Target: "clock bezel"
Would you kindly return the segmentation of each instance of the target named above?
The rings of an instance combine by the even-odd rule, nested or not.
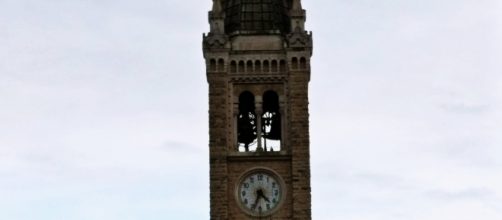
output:
[[[254,167],[247,170],[240,175],[237,182],[235,184],[235,196],[236,202],[241,210],[248,215],[254,217],[265,217],[270,216],[276,213],[282,206],[285,200],[287,189],[284,181],[282,177],[277,172],[272,169],[265,167]],[[264,173],[274,178],[280,187],[281,193],[279,200],[276,206],[272,209],[268,211],[261,213],[257,213],[252,211],[245,206],[242,202],[240,198],[240,187],[242,182],[249,176],[258,173]]]

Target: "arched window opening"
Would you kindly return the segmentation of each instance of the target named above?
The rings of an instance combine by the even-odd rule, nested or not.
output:
[[[218,71],[224,71],[225,65],[224,59],[219,59],[218,62]]]
[[[238,72],[241,73],[245,72],[245,66],[244,61],[239,61],[238,68]]]
[[[295,56],[293,59],[292,57],[292,69],[296,70],[297,68],[298,70],[298,60]]]
[[[267,61],[266,59],[263,63],[263,71],[264,73],[268,73],[270,71],[270,67],[268,59]]]
[[[250,149],[252,148],[256,149],[257,145],[257,125],[255,109],[255,102],[254,95],[250,92],[245,91],[239,97],[239,112],[237,120],[237,128],[238,150],[241,152],[247,152],[254,149]]]
[[[246,71],[251,73],[252,71],[253,73],[253,62],[249,60],[248,62],[247,60]]]
[[[306,58],[302,57],[300,60],[300,68],[304,70],[307,69],[307,63]]]
[[[281,129],[281,115],[279,109],[279,98],[276,92],[272,91],[268,91],[264,93],[263,100],[263,110],[261,127],[262,137],[262,145],[264,151],[280,151],[281,149],[282,130]]]
[[[215,59],[211,59],[210,61],[209,70],[213,72],[216,71],[216,61]]]
[[[236,61],[231,61],[231,67],[230,68],[232,73],[236,73],[237,71],[237,65]]]
[[[262,71],[261,62],[262,61],[256,60],[255,63],[255,72],[259,73],[260,72]]]
[[[280,72],[285,72],[286,70],[286,61],[284,60],[280,60]]]
[[[271,68],[271,72],[277,72],[278,70],[278,64],[276,60],[272,60]]]

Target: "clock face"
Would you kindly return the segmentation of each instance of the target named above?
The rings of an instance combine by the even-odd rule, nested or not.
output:
[[[281,179],[274,172],[264,169],[257,169],[249,172],[242,177],[237,188],[237,199],[244,211],[253,216],[264,216],[269,215],[276,211],[283,199],[283,184]]]

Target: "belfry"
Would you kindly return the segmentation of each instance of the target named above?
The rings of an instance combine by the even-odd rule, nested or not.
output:
[[[210,32],[203,35],[203,49],[209,86],[210,210],[210,220],[271,219],[288,220],[292,219],[305,220],[311,219],[311,205],[308,88],[310,77],[310,59],[312,55],[312,34],[305,30],[306,13],[299,0],[213,0],[213,6],[209,14]]]

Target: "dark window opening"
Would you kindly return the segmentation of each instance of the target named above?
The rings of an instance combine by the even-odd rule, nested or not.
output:
[[[239,97],[239,113],[237,117],[237,128],[238,150],[242,152],[247,152],[254,149],[250,149],[252,148],[256,149],[257,145],[257,125],[255,109],[255,102],[254,95],[248,91],[242,93]]]
[[[238,72],[237,71],[237,66],[236,61],[231,61],[231,67],[230,68],[232,73]]]
[[[270,61],[266,60],[263,62],[263,71],[264,73],[268,73],[270,71],[269,67],[270,69],[269,62]]]
[[[272,60],[272,65],[271,63],[272,68],[271,66],[271,72],[277,72],[278,70],[278,64],[276,60]]]
[[[253,72],[253,62],[251,61],[247,61],[246,71],[249,72]]]
[[[216,60],[215,59],[211,59],[210,62],[209,68],[211,72],[212,70],[212,72],[216,71]]]
[[[257,60],[256,62],[255,60],[255,72],[259,73],[260,72],[262,71],[261,62]]]
[[[224,71],[225,65],[225,63],[223,59],[219,59],[218,62],[218,71]]]
[[[302,57],[300,60],[300,68],[305,70],[306,68],[307,70],[307,63],[306,58]]]
[[[280,72],[285,72],[286,70],[286,61],[284,60],[280,60]]]
[[[238,68],[238,72],[241,73],[245,72],[245,66],[244,61],[239,61]]]
[[[264,151],[280,151],[281,149],[282,130],[281,129],[281,115],[279,109],[279,98],[277,94],[273,91],[268,91],[264,93],[263,100],[263,111],[261,127],[262,135],[262,145]]]
[[[298,60],[295,56],[292,60],[292,69],[296,70],[297,68],[298,70]]]

